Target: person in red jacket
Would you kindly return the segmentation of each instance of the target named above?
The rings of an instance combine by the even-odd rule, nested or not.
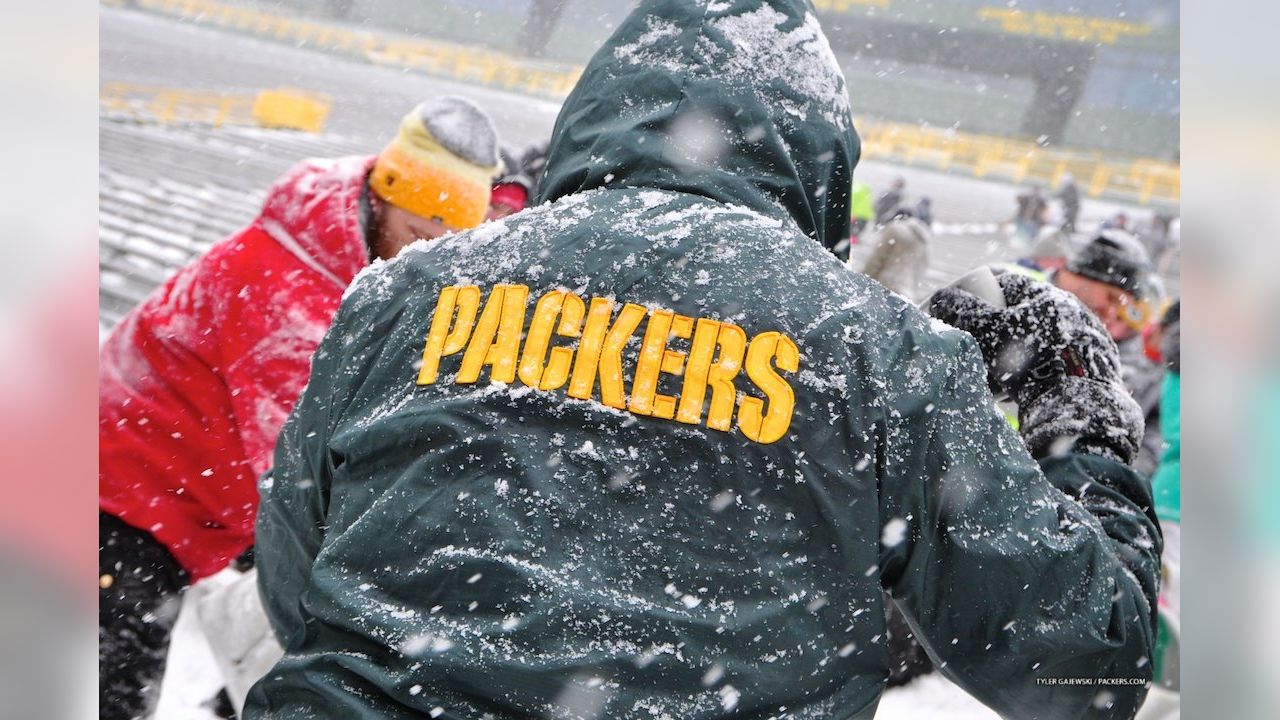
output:
[[[180,593],[190,583],[219,571],[252,545],[257,499],[256,478],[268,469],[277,434],[307,380],[312,355],[329,326],[348,284],[373,258],[391,258],[412,241],[479,225],[488,210],[491,183],[500,171],[496,131],[484,111],[464,98],[446,97],[422,103],[404,118],[395,137],[378,156],[302,161],[274,184],[257,219],[171,278],[121,321],[102,346],[99,360],[100,718],[129,718],[145,715],[157,695]]]

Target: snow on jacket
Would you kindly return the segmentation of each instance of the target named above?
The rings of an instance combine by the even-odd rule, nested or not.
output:
[[[1148,486],[1126,467],[1099,457],[1071,454],[1035,462],[995,408],[973,338],[934,321],[830,256],[822,241],[848,236],[850,179],[857,152],[843,79],[808,3],[797,0],[645,0],[592,59],[558,117],[538,205],[504,220],[408,250],[358,277],[317,353],[311,381],[281,434],[274,470],[262,481],[257,550],[261,595],[286,655],[250,693],[246,718],[870,718],[887,678],[882,588],[889,588],[943,672],[1009,718],[1126,717],[1145,694],[1141,685],[1039,684],[1039,678],[1149,677],[1159,548]]]
[[[923,299],[925,274],[928,268],[931,233],[927,225],[914,217],[903,217],[890,222],[879,230],[877,244],[867,260],[863,273],[882,284],[891,291],[899,294],[914,302]]]
[[[345,287],[369,259],[359,218],[359,204],[373,157],[302,161],[274,184],[258,217],[244,230],[219,242],[150,295],[116,327],[101,349],[99,365],[99,508],[156,537],[195,579],[217,572],[252,543],[257,477],[268,468],[277,434],[307,380],[311,357],[331,321]]]

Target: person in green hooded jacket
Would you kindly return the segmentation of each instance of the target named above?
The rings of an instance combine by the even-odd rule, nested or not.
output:
[[[1119,384],[1114,346],[1081,306],[1049,285],[1001,279],[1010,306],[1001,312],[955,290],[932,307],[967,333],[935,320],[843,265],[823,247],[848,235],[850,178],[859,153],[843,78],[809,3],[798,0],[644,0],[596,54],[558,116],[536,207],[470,231],[416,246],[358,276],[313,361],[311,380],[279,439],[274,470],[263,478],[256,541],[261,595],[286,655],[249,693],[247,718],[871,718],[887,679],[883,588],[891,594],[942,673],[1009,718],[1130,717],[1149,679],[1159,547],[1148,485],[1129,469],[1141,420]],[[1022,439],[995,410],[987,377],[1008,342],[1052,356],[1027,373],[999,372],[993,385],[1021,401]]]

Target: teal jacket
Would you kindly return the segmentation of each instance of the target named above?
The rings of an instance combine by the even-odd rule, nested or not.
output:
[[[842,77],[808,5],[796,0],[644,1],[593,59],[557,120],[538,207],[407,251],[358,277],[314,359],[312,379],[278,441],[275,470],[262,480],[257,542],[262,596],[286,656],[250,693],[247,718],[870,718],[888,674],[882,587],[890,591],[945,674],[1009,718],[1128,717],[1144,694],[1143,687],[1052,684],[1057,678],[1148,678],[1159,539],[1150,516],[1150,488],[1127,468],[1100,458],[1072,454],[1036,462],[994,408],[973,338],[932,320],[831,257],[821,242],[848,234],[850,177],[858,152]]]
[[[1161,391],[1159,415],[1163,446],[1157,469],[1152,478],[1153,494],[1157,516],[1161,520],[1180,523],[1180,373],[1169,371],[1165,375]]]

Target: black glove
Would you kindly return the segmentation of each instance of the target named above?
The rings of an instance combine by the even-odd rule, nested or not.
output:
[[[231,561],[230,567],[240,572],[247,572],[255,567],[255,554],[256,546],[251,545],[241,553],[241,554]]]
[[[988,367],[988,385],[996,396],[1008,394],[1019,406],[1020,431],[1034,457],[1071,451],[1099,454],[1131,464],[1143,432],[1142,413],[1122,384],[1118,349],[1100,322],[1072,295],[1053,286],[1016,273],[1002,273],[997,278],[1008,306],[1002,310],[961,289],[945,287],[931,298],[928,311],[937,318],[974,336]]]

